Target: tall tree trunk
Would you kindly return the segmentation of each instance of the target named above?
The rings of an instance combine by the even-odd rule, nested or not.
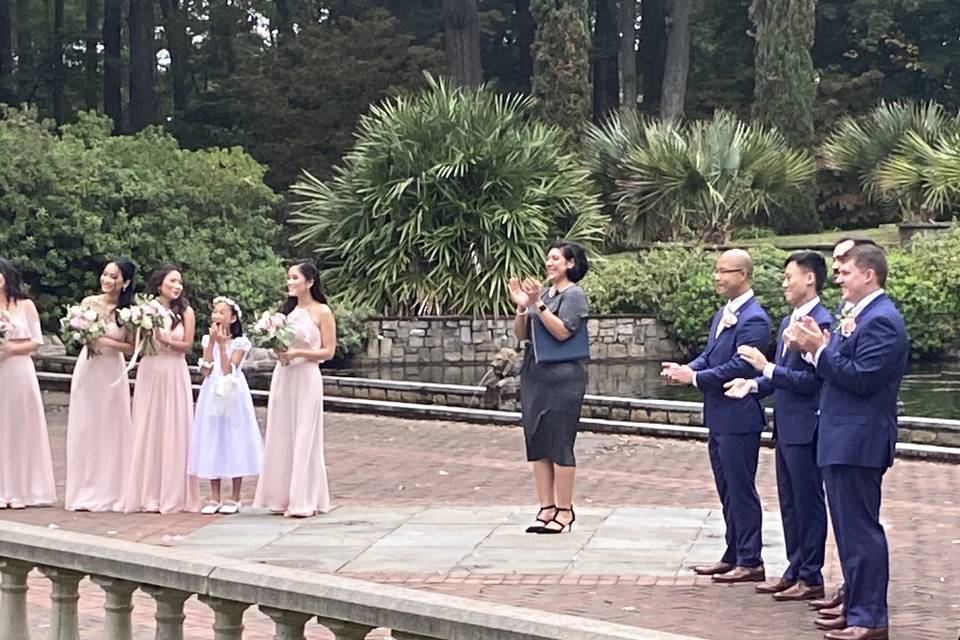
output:
[[[114,121],[114,133],[120,133],[123,128],[122,79],[122,49],[123,45],[122,32],[122,0],[105,0],[105,7],[103,25],[104,62],[103,92],[104,108],[104,113]]]
[[[32,100],[36,84],[35,55],[32,34],[32,24],[29,13],[29,0],[17,0],[16,22],[17,84],[18,102],[28,102]]]
[[[661,106],[661,113],[664,120],[672,122],[683,117],[689,63],[691,28],[691,22],[694,0],[673,0],[670,29],[668,34]]]
[[[13,26],[10,0],[0,0],[0,101],[8,103],[16,103],[15,90],[13,84],[13,70],[14,66],[13,45]]]
[[[53,111],[55,122],[59,126],[65,122],[67,117],[67,109],[65,92],[66,74],[64,59],[65,0],[54,0],[54,20],[53,43]]]
[[[532,50],[536,32],[536,24],[530,9],[530,0],[516,0],[515,5],[516,13],[514,26],[518,51],[518,72],[521,82],[521,87],[525,93],[530,93],[533,73],[534,60]]]
[[[619,51],[619,63],[622,104],[625,108],[635,109],[637,105],[637,57],[635,49],[636,35],[637,0],[620,0],[619,5],[618,19],[620,36]]]
[[[656,113],[660,111],[666,52],[666,27],[665,0],[641,0],[641,15],[640,44],[638,52],[638,67],[642,75],[642,107],[646,113]]]
[[[482,69],[479,38],[479,19],[477,5],[477,0],[443,0],[444,26],[444,34],[447,74],[462,86],[478,86],[482,81]]]
[[[154,11],[153,0],[130,0],[130,9],[128,18],[130,47],[129,94],[129,127],[132,132],[137,132],[154,122],[156,112],[155,81],[156,60],[154,46]]]
[[[187,108],[190,89],[190,68],[189,64],[190,44],[189,35],[187,31],[187,14],[180,0],[159,0],[164,23],[164,31],[171,60],[171,69],[173,96],[173,107],[175,115],[182,112]]]
[[[289,4],[288,0],[276,0],[276,19],[277,41],[277,45],[282,45],[288,40],[293,38],[293,28]]]
[[[616,109],[619,105],[618,38],[616,0],[596,0],[592,59],[593,73],[593,120],[598,123],[612,110]]]
[[[86,31],[84,61],[84,97],[85,107],[89,110],[96,110],[99,104],[99,58],[98,47],[100,40],[99,31],[100,9],[100,0],[86,0]]]

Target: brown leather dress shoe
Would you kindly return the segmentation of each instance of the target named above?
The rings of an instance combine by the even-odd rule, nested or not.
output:
[[[735,567],[732,571],[722,574],[713,575],[711,579],[715,582],[725,584],[755,582],[763,582],[765,579],[765,572],[763,564],[756,567]]]
[[[766,594],[776,594],[787,590],[794,586],[796,582],[781,578],[775,582],[771,582],[756,586],[755,589],[757,593]]]
[[[734,564],[723,562],[722,561],[711,565],[699,565],[693,567],[693,571],[699,575],[714,575],[727,573],[734,568]]]
[[[794,585],[787,589],[773,594],[773,598],[778,601],[784,602],[803,601],[823,597],[824,593],[824,589],[822,585],[811,586],[801,580]]]
[[[821,630],[834,630],[845,629],[847,622],[845,616],[842,616],[837,618],[818,618],[814,621],[814,625]]]
[[[841,630],[835,630],[827,632],[824,637],[829,640],[888,640],[888,632],[887,628],[848,627]]]
[[[814,600],[809,603],[810,607],[817,610],[835,607],[843,603],[844,597],[844,591],[842,585],[836,592],[829,597],[821,599]]]
[[[844,615],[843,605],[839,605],[831,608],[821,609],[817,612],[819,616],[825,618],[835,618]]]

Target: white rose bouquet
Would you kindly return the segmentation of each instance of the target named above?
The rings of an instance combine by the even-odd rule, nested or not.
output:
[[[106,334],[106,324],[97,309],[88,305],[79,304],[67,307],[65,316],[60,319],[61,336],[66,344],[76,344],[80,347],[87,346],[87,358],[99,355],[92,345],[94,341]]]
[[[1,345],[7,342],[12,332],[12,324],[9,315],[6,311],[0,311],[0,345]]]
[[[172,313],[153,296],[137,296],[136,305],[120,310],[119,314],[128,335],[138,335],[139,340],[135,341],[142,345],[144,355],[155,355],[157,351],[154,339],[154,331],[168,327],[172,322]]]
[[[288,324],[286,315],[278,312],[265,311],[252,327],[251,334],[256,345],[262,348],[266,348],[281,352],[289,349],[294,339],[294,332],[292,327]]]

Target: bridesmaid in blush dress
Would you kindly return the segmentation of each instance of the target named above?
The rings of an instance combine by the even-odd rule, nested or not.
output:
[[[43,342],[38,312],[33,302],[24,292],[20,274],[9,260],[0,257],[0,316],[7,329],[7,340],[0,345],[0,508],[22,509],[28,506],[46,506],[56,502],[56,491],[50,447],[43,403],[34,365],[31,356]]]
[[[323,446],[323,383],[319,364],[333,357],[336,347],[336,326],[333,312],[326,303],[316,266],[305,260],[288,269],[287,287],[288,298],[282,309],[297,336],[289,349],[278,354],[279,361],[273,372],[268,403],[264,465],[253,504],[290,517],[309,517],[329,510],[330,505]]]
[[[133,434],[132,454],[124,497],[124,511],[129,512],[147,512],[174,513],[184,511],[199,512],[200,505],[198,479],[187,472],[188,454],[193,418],[193,400],[190,377],[185,356],[191,349],[195,332],[195,314],[183,296],[184,284],[181,272],[175,267],[167,266],[154,273],[148,282],[146,293],[155,296],[171,312],[172,320],[164,323],[164,327],[153,331],[157,351],[155,355],[144,356],[140,362],[134,391],[132,412]]]
[[[125,339],[125,333],[118,316],[118,310],[133,305],[136,266],[128,260],[117,259],[105,265],[100,276],[101,294],[85,298],[82,303],[98,310],[101,317],[107,319],[107,333],[92,345],[84,347],[78,356],[72,378],[66,444],[66,479],[64,508],[69,511],[122,511],[124,486],[127,477],[132,434],[130,399],[130,389],[125,371],[124,355],[133,355],[133,345]]]

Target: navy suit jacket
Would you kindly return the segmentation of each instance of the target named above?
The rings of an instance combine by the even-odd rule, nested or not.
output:
[[[821,381],[812,365],[804,360],[800,352],[788,351],[784,354],[782,334],[790,323],[791,316],[787,315],[781,323],[776,346],[775,365],[772,379],[762,376],[755,378],[758,388],[758,397],[763,398],[773,393],[774,399],[774,413],[775,435],[778,442],[787,445],[811,444],[816,440]],[[830,330],[835,317],[819,302],[808,315],[813,318],[822,329]]]
[[[844,338],[838,328],[831,336],[830,344],[821,352],[816,369],[824,382],[821,391],[817,460],[819,466],[844,465],[884,468],[892,465],[897,437],[897,402],[901,381],[909,366],[909,341],[903,317],[886,294],[881,294],[861,311],[856,319],[856,327],[849,337]]]
[[[723,307],[714,316],[705,350],[688,365],[696,372],[697,388],[704,394],[704,423],[715,434],[742,434],[762,431],[765,424],[764,412],[758,398],[752,394],[742,399],[735,399],[725,396],[723,384],[737,378],[749,378],[755,374],[755,369],[737,354],[737,348],[742,345],[750,345],[766,353],[770,338],[770,320],[756,298],[752,297],[736,310],[737,323],[725,329],[716,337],[716,331],[723,314]]]

